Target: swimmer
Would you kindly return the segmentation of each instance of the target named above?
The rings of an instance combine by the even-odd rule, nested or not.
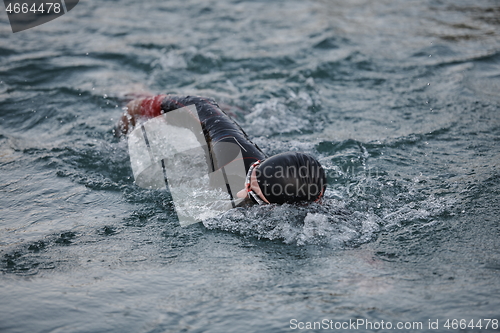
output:
[[[268,157],[248,137],[241,127],[224,112],[220,108],[214,100],[206,98],[190,96],[184,97],[165,95],[138,98],[128,103],[125,111],[115,131],[115,135],[119,136],[130,133],[140,120],[153,118],[165,113],[195,104],[206,140],[211,143],[212,150],[217,154],[217,144],[224,142],[235,143],[240,147],[247,175],[245,183],[237,194],[237,198],[246,198],[260,205],[275,203],[276,204],[319,201],[324,194],[327,182],[324,170],[318,161],[313,157],[307,154],[298,152],[287,152]]]

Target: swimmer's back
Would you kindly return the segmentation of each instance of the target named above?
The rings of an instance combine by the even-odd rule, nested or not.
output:
[[[144,118],[149,119],[180,108],[195,104],[207,143],[211,143],[212,148],[216,150],[217,143],[226,142],[237,144],[240,148],[243,157],[246,171],[256,161],[265,159],[265,155],[258,146],[251,141],[241,127],[224,112],[220,108],[214,100],[208,98],[193,96],[188,96],[184,97],[167,95],[159,95],[155,96],[137,99],[131,102],[127,105],[127,109],[120,121],[117,131],[117,135],[129,133],[136,124],[139,119]]]

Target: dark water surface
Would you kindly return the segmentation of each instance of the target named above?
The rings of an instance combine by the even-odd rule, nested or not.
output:
[[[429,0],[417,1],[301,1],[95,1],[83,1],[63,18],[13,35],[4,12],[0,15],[0,332],[292,332],[291,319],[298,322],[366,320],[373,322],[423,322],[423,329],[372,329],[379,332],[412,331],[472,332],[487,331],[484,319],[500,319],[500,3],[496,1]],[[143,92],[206,95],[219,101],[262,149],[271,154],[297,149],[316,155],[328,171],[329,188],[322,205],[237,208],[202,224],[180,228],[169,192],[143,190],[134,185],[125,142],[114,138],[111,132],[129,95]],[[482,328],[446,329],[447,318],[484,323]],[[428,321],[439,321],[439,330],[429,330]],[[371,331],[362,325],[356,331]]]

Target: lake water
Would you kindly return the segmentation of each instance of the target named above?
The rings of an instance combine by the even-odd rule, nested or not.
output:
[[[289,332],[297,331],[474,332],[498,330],[500,315],[500,5],[498,1],[432,0],[333,1],[321,0],[253,1],[162,1],[81,1],[71,12],[49,23],[13,35],[3,10],[0,17],[0,332]],[[219,217],[181,229],[168,191],[139,189],[134,184],[125,141],[114,138],[112,130],[130,96],[145,92],[214,97],[267,154],[300,150],[317,156],[328,173],[328,189],[324,203],[305,206],[267,206],[231,210]],[[349,320],[361,325],[346,329]]]

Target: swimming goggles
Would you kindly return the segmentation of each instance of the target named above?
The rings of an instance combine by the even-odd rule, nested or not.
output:
[[[266,204],[251,188],[250,182],[252,173],[255,168],[260,165],[261,161],[257,161],[251,165],[247,173],[245,183],[245,187],[247,191],[248,197],[260,205],[262,205]]]

